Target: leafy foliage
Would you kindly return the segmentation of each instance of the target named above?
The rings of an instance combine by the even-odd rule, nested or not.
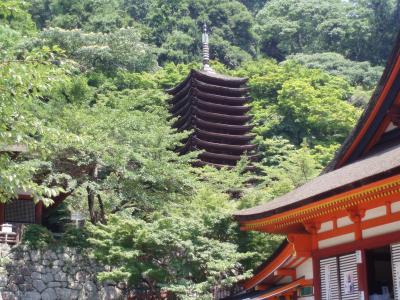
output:
[[[54,244],[54,239],[51,232],[46,228],[42,226],[38,225],[35,225],[31,224],[33,225],[28,225],[25,227],[22,239],[22,243],[34,249],[41,249],[48,248],[53,242]]]
[[[367,89],[373,89],[378,81],[383,71],[383,68],[379,66],[373,66],[368,62],[358,62],[350,61],[340,54],[336,53],[318,53],[314,54],[300,54],[289,56],[287,60],[297,62],[309,68],[314,68],[323,70],[331,74],[344,77],[353,85],[359,85]]]

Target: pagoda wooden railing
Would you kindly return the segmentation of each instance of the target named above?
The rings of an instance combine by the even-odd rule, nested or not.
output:
[[[7,224],[1,224],[0,227],[0,243],[14,245],[20,242],[22,235],[24,224],[20,223],[9,223]],[[9,230],[11,227],[11,231]]]

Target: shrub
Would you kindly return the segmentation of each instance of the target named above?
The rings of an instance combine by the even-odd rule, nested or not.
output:
[[[65,246],[77,248],[85,248],[89,247],[88,239],[89,237],[89,233],[86,228],[77,228],[74,226],[68,226],[68,227],[65,232],[61,241]]]
[[[50,245],[54,243],[54,239],[52,233],[46,228],[40,225],[35,225],[31,224],[33,225],[27,225],[25,228],[22,239],[22,243],[29,246],[30,247],[36,249],[41,249],[46,248]]]

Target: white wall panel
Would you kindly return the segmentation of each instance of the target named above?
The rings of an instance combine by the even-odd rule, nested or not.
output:
[[[318,244],[319,249],[322,249],[334,246],[351,242],[355,240],[355,235],[354,233],[351,233],[347,234],[331,238],[319,241]]]

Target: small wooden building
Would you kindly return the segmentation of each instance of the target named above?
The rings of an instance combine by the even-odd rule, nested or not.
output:
[[[42,219],[43,207],[43,203],[39,202],[35,204],[30,194],[21,192],[18,196],[18,198],[5,204],[0,203],[0,225],[4,223],[12,223],[35,224],[41,224]]]
[[[35,223],[39,224],[41,223],[43,208],[43,204],[44,203],[40,202],[36,204],[34,203],[30,193],[21,191],[18,194],[17,198],[7,203],[0,203],[0,226],[5,223]],[[19,144],[9,146],[3,147],[0,149],[0,153],[4,153],[8,154],[11,158],[15,159],[20,155],[27,152],[27,146]]]
[[[192,70],[183,82],[166,92],[172,95],[170,112],[177,120],[173,126],[180,131],[189,130],[193,132],[184,143],[184,147],[179,151],[183,154],[192,151],[202,150],[199,159],[198,165],[211,165],[216,167],[235,166],[245,152],[251,161],[257,158],[253,153],[256,147],[251,141],[254,137],[250,132],[252,126],[248,124],[251,119],[246,113],[251,109],[248,105],[250,99],[246,85],[247,79],[226,76],[219,74],[212,70],[208,64],[208,36],[205,28],[203,35],[203,71]]]
[[[30,193],[21,191],[15,199],[6,203],[0,203],[0,243],[10,243],[12,244],[18,242],[20,235],[20,229],[23,224],[40,224],[42,221],[43,207],[43,203],[39,202],[35,204]],[[0,149],[0,153],[7,153],[10,157],[14,159],[19,155],[26,152],[28,148],[23,145],[13,145],[11,146],[3,147]]]
[[[231,299],[307,299],[326,300],[393,299],[400,300],[400,35],[377,88],[360,120],[333,160],[320,176],[287,194],[260,206],[237,212],[235,216],[241,225],[241,229],[286,235],[287,239],[277,251],[256,271],[254,276],[244,283],[245,292]]]

